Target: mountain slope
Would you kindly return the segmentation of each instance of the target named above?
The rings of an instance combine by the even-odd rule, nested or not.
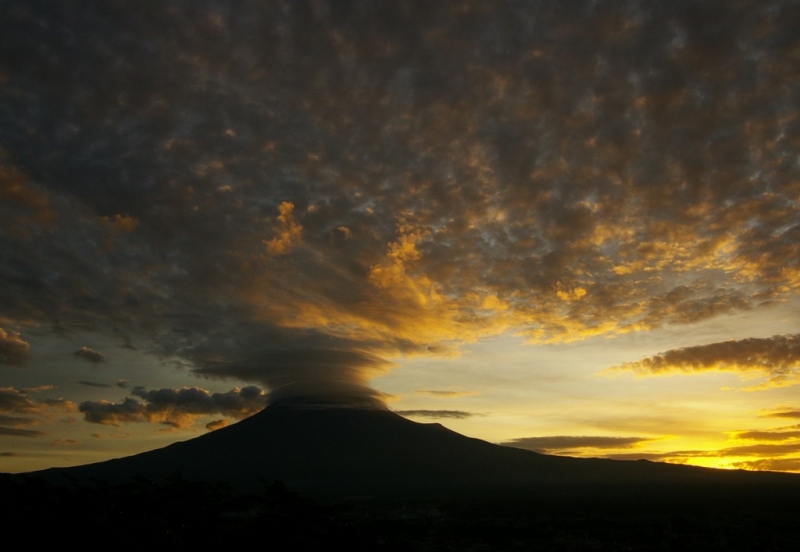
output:
[[[496,445],[455,433],[437,424],[415,423],[387,410],[278,404],[229,427],[164,448],[124,458],[72,468],[57,468],[31,473],[57,483],[72,480],[97,480],[119,483],[138,477],[162,481],[179,472],[185,480],[225,481],[244,491],[257,491],[266,482],[280,481],[293,490],[314,496],[526,497],[555,501],[612,501],[629,503],[684,502],[695,504],[760,504],[796,508],[800,499],[800,476],[779,473],[726,471],[667,464],[559,457]]]

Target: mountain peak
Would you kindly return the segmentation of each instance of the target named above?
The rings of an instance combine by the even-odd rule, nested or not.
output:
[[[302,396],[293,396],[282,398],[271,403],[267,408],[271,410],[312,410],[335,409],[380,410],[388,410],[383,403],[371,397],[350,395],[304,395]]]

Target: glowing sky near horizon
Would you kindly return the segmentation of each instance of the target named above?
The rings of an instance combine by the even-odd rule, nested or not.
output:
[[[14,0],[3,3],[0,21],[0,473],[79,464],[147,450],[225,426],[259,411],[270,400],[301,395],[327,395],[380,403],[416,421],[437,421],[468,436],[554,454],[667,461],[722,467],[800,471],[800,36],[800,3],[787,1],[453,1],[192,1],[60,3]]]

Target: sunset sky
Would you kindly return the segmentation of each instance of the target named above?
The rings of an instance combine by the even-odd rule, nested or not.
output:
[[[437,422],[470,437],[561,455],[655,460],[708,466],[800,472],[800,3],[795,1],[568,1],[192,0],[59,2],[12,0],[0,3],[0,473],[88,463],[157,448],[232,424],[285,397],[309,396],[385,406],[417,422]]]

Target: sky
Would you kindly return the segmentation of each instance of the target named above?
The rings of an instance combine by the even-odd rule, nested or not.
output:
[[[61,2],[6,0],[0,8],[0,473],[89,463],[158,448],[228,426],[277,401],[303,398],[390,409],[417,422],[438,423],[471,437],[556,455],[663,461],[715,467],[800,472],[800,46],[798,1],[522,1],[230,1],[190,0]]]

